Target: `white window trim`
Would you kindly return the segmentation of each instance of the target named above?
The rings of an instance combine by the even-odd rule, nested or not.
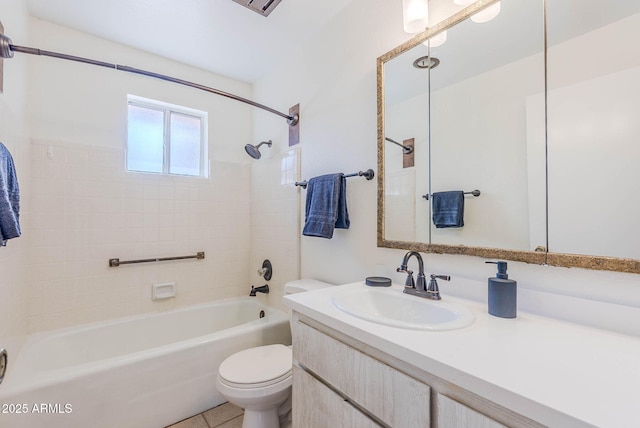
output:
[[[137,173],[161,175],[190,177],[197,178],[209,178],[208,138],[208,112],[151,99],[129,94],[127,96],[127,106],[132,105],[164,112],[164,126],[163,171],[160,173],[144,171],[129,170],[127,164],[127,172],[132,173]],[[170,133],[170,116],[171,112],[199,118],[201,121],[201,132],[200,151],[201,155],[200,164],[200,175],[177,174],[169,172],[170,158],[170,143],[169,139]],[[129,142],[127,137],[127,151]]]

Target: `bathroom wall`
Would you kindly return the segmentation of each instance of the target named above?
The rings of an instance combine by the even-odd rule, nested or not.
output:
[[[0,140],[9,150],[13,156],[21,192],[21,221],[23,237],[9,240],[6,247],[0,247],[0,339],[0,348],[6,348],[11,356],[13,352],[11,338],[23,335],[27,332],[27,303],[28,291],[26,285],[26,268],[27,252],[25,224],[29,221],[29,202],[26,196],[30,190],[29,169],[29,130],[26,122],[26,109],[28,94],[27,79],[28,59],[17,57],[4,60],[4,91],[0,95]],[[0,0],[1,19],[5,30],[5,34],[14,40],[29,40],[28,15],[24,2],[17,2],[13,0]]]
[[[31,59],[29,78],[29,119],[32,141],[30,201],[32,208],[24,233],[29,256],[21,265],[27,270],[29,332],[33,332],[124,316],[164,310],[205,301],[245,294],[249,283],[250,233],[250,163],[241,146],[252,141],[252,110],[249,106],[189,88],[149,78],[71,62],[41,57]],[[206,111],[209,115],[208,143],[211,173],[209,178],[169,177],[125,171],[127,93]],[[151,70],[193,81],[251,98],[251,86],[43,21],[31,18],[31,44],[37,47]],[[109,269],[107,259],[116,257],[122,260],[195,254],[198,250],[206,253],[206,259],[132,265]],[[164,301],[151,301],[152,283],[176,282],[177,297]]]
[[[409,38],[402,30],[401,2],[373,2],[354,0],[319,34],[309,40],[276,70],[253,85],[256,99],[268,100],[275,105],[290,105],[301,102],[301,176],[306,178],[329,172],[353,172],[377,165],[376,126],[376,58]],[[332,240],[307,237],[301,237],[301,275],[336,283],[344,283],[361,280],[368,275],[382,274],[403,282],[403,277],[395,272],[404,251],[376,247],[376,222],[377,216],[376,183],[359,178],[350,178],[347,186],[351,228],[347,230],[337,230]],[[639,276],[630,274],[541,266],[509,262],[509,275],[518,281],[524,296],[526,290],[543,291],[556,296],[574,296],[583,301],[609,301],[612,307],[640,306]],[[462,279],[471,280],[469,294],[486,298],[486,278],[494,274],[496,270],[477,257],[426,254],[425,259],[428,272],[453,275],[452,282],[441,285],[442,294],[463,292]],[[433,24],[453,12],[449,1],[431,0],[431,18]],[[254,115],[254,130],[257,135],[280,132],[278,126],[261,115]],[[520,300],[521,307],[545,313],[546,301]],[[594,324],[607,322],[597,308],[584,314]],[[288,226],[292,229],[299,227],[293,222]]]
[[[285,310],[282,300],[285,282],[300,278],[299,264],[300,244],[300,236],[297,232],[299,215],[298,211],[301,189],[293,184],[299,180],[300,151],[298,147],[287,148],[287,139],[280,137],[273,141],[272,151],[265,146],[261,147],[262,158],[253,162],[251,172],[251,262],[249,270],[250,285],[262,286],[267,282],[256,273],[265,259],[269,259],[273,267],[273,275],[269,283],[270,291],[268,295],[258,294],[257,298],[270,305]],[[271,138],[271,136],[256,134],[257,141]],[[285,131],[288,127],[283,120],[280,125]],[[249,285],[244,291],[249,292]]]

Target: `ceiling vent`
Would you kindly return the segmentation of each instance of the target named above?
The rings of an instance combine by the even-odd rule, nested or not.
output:
[[[265,17],[269,15],[278,5],[282,0],[233,0],[233,1],[254,11]]]

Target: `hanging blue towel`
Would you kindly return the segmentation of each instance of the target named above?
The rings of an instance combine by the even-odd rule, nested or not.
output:
[[[8,239],[19,237],[21,233],[19,222],[19,189],[13,159],[7,148],[0,142],[0,245],[5,246]]]
[[[432,217],[434,225],[438,228],[458,228],[464,226],[464,191],[448,191],[446,192],[435,192],[432,196],[432,206],[433,212]]]
[[[331,239],[335,228],[348,229],[350,224],[347,208],[346,199],[346,180],[343,173],[337,173],[311,178],[308,183],[307,190],[305,216],[305,224],[302,235],[320,237]]]

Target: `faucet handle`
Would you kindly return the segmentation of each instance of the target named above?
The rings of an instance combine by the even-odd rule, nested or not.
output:
[[[407,273],[407,278],[405,282],[405,287],[410,288],[415,288],[415,282],[413,276],[413,272],[412,270],[408,270],[406,266],[402,266],[398,268],[397,267],[397,272],[400,272]]]
[[[426,291],[430,296],[429,298],[433,300],[441,300],[439,289],[437,282],[437,279],[441,279],[446,281],[450,281],[451,277],[448,275],[441,275],[431,274],[429,283]]]

